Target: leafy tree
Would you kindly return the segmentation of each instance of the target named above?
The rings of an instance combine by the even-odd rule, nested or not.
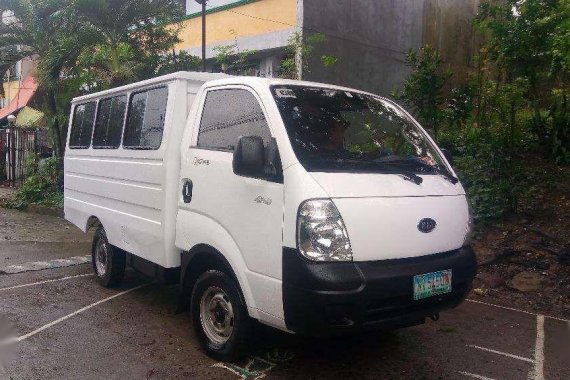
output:
[[[159,60],[157,66],[155,70],[155,76],[163,75],[180,71],[195,71],[201,68],[201,58],[191,55],[184,51],[177,52],[173,50],[171,53],[162,55]]]
[[[280,76],[284,78],[295,79],[302,79],[303,73],[309,73],[311,69],[309,65],[310,58],[315,54],[315,49],[327,40],[326,36],[322,33],[318,33],[310,34],[305,36],[300,32],[295,32],[290,36],[286,50],[287,54],[280,64]],[[339,61],[337,57],[329,55],[320,55],[320,62],[325,69],[333,66]]]
[[[70,99],[80,92],[98,90],[146,78],[178,68],[188,68],[194,66],[194,59],[185,54],[167,54],[178,40],[178,24],[171,22],[181,15],[179,1],[170,0],[0,0],[0,11],[4,17],[0,27],[0,71],[4,72],[22,58],[30,58],[37,62],[38,67],[37,78],[39,82],[42,101],[42,109],[46,114],[55,154],[59,157],[63,156]]]
[[[65,134],[66,119],[60,115],[67,114],[68,109],[62,110],[62,103],[57,91],[68,84],[60,80],[68,68],[73,66],[81,51],[80,33],[76,33],[77,29],[76,24],[64,15],[70,4],[70,0],[0,0],[0,11],[3,16],[3,21],[0,25],[0,72],[4,73],[7,69],[23,58],[30,58],[38,61],[38,76],[40,91],[43,95],[43,109],[48,119],[48,125],[56,156],[63,156],[63,141]]]
[[[83,55],[78,69],[92,71],[99,86],[117,86],[133,81],[150,77],[156,73],[156,69],[163,61],[163,55],[167,52],[179,41],[178,36],[179,25],[175,24],[166,25],[177,20],[182,13],[179,1],[173,0],[72,0],[71,15],[81,26],[83,32],[90,36],[88,44],[83,43]]]
[[[418,51],[409,51],[406,58],[406,63],[411,69],[411,75],[405,80],[402,92],[397,91],[392,94],[395,98],[401,100],[413,109],[422,125],[432,131],[437,139],[439,129],[445,118],[445,113],[446,97],[444,91],[445,87],[452,75],[451,71],[444,69],[442,60],[438,51],[427,44]]]
[[[570,118],[566,101],[568,94],[568,77],[570,72],[568,62],[570,43],[570,6],[568,0],[508,0],[504,1],[483,2],[476,20],[476,25],[483,34],[486,40],[484,48],[488,60],[496,67],[495,74],[501,83],[512,84],[520,78],[529,83],[524,97],[530,102],[532,113],[531,126],[543,147],[549,148],[554,157],[561,159],[569,150],[570,138],[568,130]]]
[[[216,54],[215,57],[215,62],[221,66],[221,70],[224,72],[232,71],[233,72],[239,72],[243,69],[249,58],[257,52],[255,50],[247,49],[239,49],[237,38],[237,33],[232,30],[231,32],[234,36],[234,43],[225,45],[217,46],[213,49]]]

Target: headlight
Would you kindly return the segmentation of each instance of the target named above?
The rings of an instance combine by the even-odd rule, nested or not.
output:
[[[308,259],[315,261],[352,261],[352,251],[347,231],[339,212],[333,202],[329,199],[319,199],[317,200],[309,200],[302,203],[299,209],[297,220],[297,245],[301,254]]]

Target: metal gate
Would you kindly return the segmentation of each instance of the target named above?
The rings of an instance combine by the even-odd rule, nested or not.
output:
[[[6,129],[0,129],[0,185],[15,187],[20,187],[26,176],[26,161],[32,154],[39,153],[38,148],[38,140],[39,134],[37,129],[31,130],[16,128],[8,128]]]

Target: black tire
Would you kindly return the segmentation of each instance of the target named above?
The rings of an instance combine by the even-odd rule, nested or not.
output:
[[[236,281],[223,272],[216,270],[209,270],[202,274],[197,280],[192,291],[191,302],[191,314],[193,326],[201,346],[207,355],[217,360],[226,361],[233,361],[239,359],[248,340],[251,324],[247,309]],[[227,341],[221,342],[212,340],[208,335],[205,325],[202,320],[201,305],[203,300],[208,300],[209,295],[212,291],[224,293],[227,301],[230,303],[233,317],[232,320],[232,330],[230,334],[226,335]],[[229,313],[223,313],[225,318]]]
[[[121,283],[124,277],[126,265],[126,256],[123,251],[111,245],[108,240],[105,231],[103,227],[99,227],[95,233],[92,246],[92,263],[96,278],[101,285],[105,287],[113,287]],[[104,251],[99,255],[100,249]],[[105,256],[103,261],[103,255]]]

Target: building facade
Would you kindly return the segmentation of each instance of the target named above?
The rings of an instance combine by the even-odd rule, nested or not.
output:
[[[310,68],[300,73],[303,79],[349,86],[385,95],[400,87],[409,71],[405,64],[406,53],[427,44],[439,49],[446,64],[461,78],[471,65],[469,58],[477,51],[478,41],[473,31],[472,21],[481,0],[240,0],[209,0],[207,10],[207,55],[210,70],[219,70],[215,58],[221,46],[234,46],[241,51],[256,51],[248,59],[251,69],[244,74],[264,76],[279,76],[281,61],[287,57],[290,37],[299,32],[305,37],[318,33],[325,36],[325,41],[317,45],[310,56],[297,58],[306,62],[302,67]],[[177,48],[201,57],[201,6],[194,0],[187,0],[187,18],[182,22],[181,41]],[[320,60],[324,55],[336,58],[336,64],[325,68]]]
[[[277,75],[280,63],[287,53],[286,49],[290,38],[299,28],[300,23],[297,0],[212,0],[208,2],[206,35],[207,37],[206,56],[209,61],[209,68],[215,70],[221,69],[216,63],[215,57],[220,55],[219,49],[225,47],[232,47],[235,53],[242,52],[251,52],[247,57],[246,70],[245,74],[271,77]],[[187,17],[182,22],[182,28],[180,32],[181,43],[177,45],[177,49],[186,51],[193,55],[201,56],[202,34],[201,6],[195,0],[187,0]]]

